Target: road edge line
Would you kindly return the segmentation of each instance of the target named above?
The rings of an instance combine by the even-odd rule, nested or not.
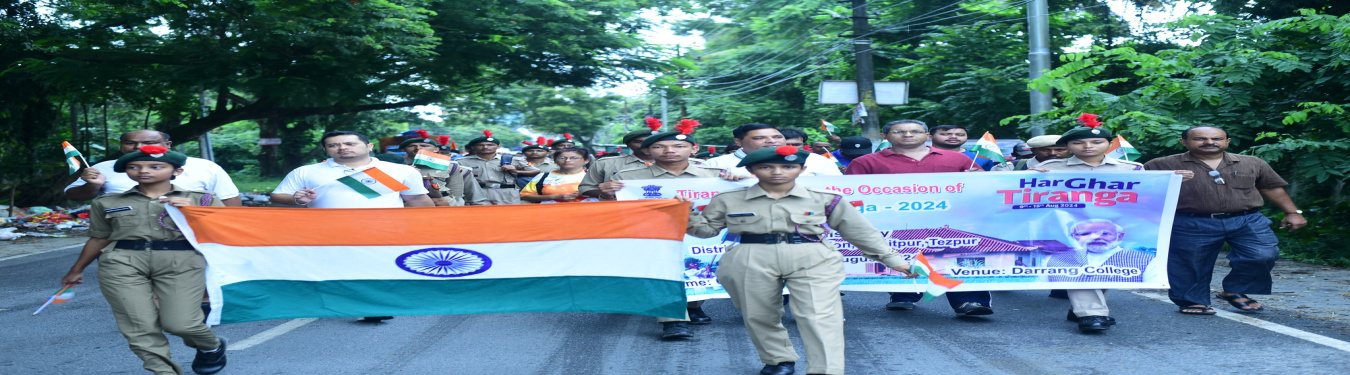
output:
[[[1300,339],[1343,351],[1350,352],[1350,342],[1340,340],[1272,322],[1244,315],[1238,313],[1215,309],[1218,317],[1224,318]],[[1130,292],[1144,297],[1172,304],[1170,297],[1161,293],[1145,292]]]
[[[83,244],[76,244],[72,245],[35,252],[29,253],[10,256],[8,257],[0,258],[0,262],[21,258],[34,255],[43,254],[51,252],[86,246]]]
[[[227,351],[238,351],[245,350],[260,344],[308,324],[317,320],[317,318],[301,318],[299,319],[294,319],[282,324],[259,333],[233,344],[228,345]]]

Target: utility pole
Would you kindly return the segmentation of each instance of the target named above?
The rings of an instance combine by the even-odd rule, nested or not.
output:
[[[856,77],[858,97],[867,112],[867,116],[863,117],[862,135],[876,142],[880,142],[878,111],[875,92],[875,86],[870,39],[867,35],[871,32],[867,14],[865,0],[851,0],[852,7],[853,32],[856,67]]]
[[[1048,12],[1047,0],[1031,0],[1028,10],[1030,80],[1034,80],[1041,77],[1044,71],[1050,69],[1050,62]],[[1030,92],[1030,114],[1036,114],[1052,110],[1052,91],[1042,92],[1033,88]],[[1031,137],[1044,135],[1045,131],[1043,125],[1036,125],[1030,129]]]
[[[199,137],[199,147],[201,158],[214,162],[214,154],[209,131]],[[208,113],[209,108],[207,104],[208,98],[208,93],[204,89],[199,95],[200,108],[202,113],[201,115],[205,117]]]
[[[668,126],[669,123],[668,118],[668,105],[666,92],[664,89],[660,92],[661,102],[661,122],[663,126]]]

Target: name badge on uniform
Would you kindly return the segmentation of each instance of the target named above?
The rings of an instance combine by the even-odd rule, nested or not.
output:
[[[725,216],[729,217],[751,217],[756,216],[756,214],[752,212],[750,213],[730,213]]]
[[[105,214],[125,211],[129,211],[133,209],[133,207],[129,206],[124,206],[126,207],[113,208],[109,209],[105,209]]]

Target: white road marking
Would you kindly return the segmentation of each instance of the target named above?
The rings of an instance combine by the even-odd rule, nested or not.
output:
[[[1350,342],[1343,341],[1260,319],[1237,313],[1215,308],[1216,316],[1246,324],[1307,341],[1326,346],[1350,353]],[[1168,295],[1160,293],[1142,292],[1130,292],[1144,297],[1165,302],[1171,304],[1172,302]]]
[[[244,350],[263,343],[269,340],[313,322],[318,318],[303,318],[301,319],[294,319],[265,331],[261,332],[241,341],[228,345],[228,351],[235,351]]]
[[[39,254],[56,251],[74,248],[81,247],[85,245],[83,244],[79,244],[45,250],[30,253],[15,255],[7,257],[0,258],[0,262]]]

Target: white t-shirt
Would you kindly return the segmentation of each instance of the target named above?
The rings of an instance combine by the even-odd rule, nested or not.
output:
[[[313,208],[400,208],[405,206],[400,195],[424,195],[428,193],[424,185],[422,176],[416,169],[410,166],[382,161],[372,158],[370,164],[353,169],[337,163],[330,158],[322,163],[303,166],[290,171],[272,194],[286,194],[291,195],[302,189],[313,189],[318,196],[306,206]],[[397,194],[387,194],[374,198],[367,198],[351,188],[337,181],[340,178],[355,174],[370,168],[376,168],[410,188]]]
[[[172,180],[172,185],[191,190],[212,191],[216,197],[223,200],[239,196],[239,191],[228,174],[218,165],[210,161],[198,158],[188,157],[183,168],[183,173]],[[118,193],[128,191],[139,184],[124,173],[118,173],[113,171],[115,159],[101,162],[90,166],[105,176],[105,183],[101,186],[99,195],[111,192]],[[64,189],[67,190],[87,184],[83,179],[77,179]]]
[[[804,167],[804,172],[799,176],[837,176],[842,175],[837,164],[833,161],[818,154],[810,153],[807,158]],[[753,175],[746,168],[742,167],[736,167],[741,161],[746,154],[738,149],[735,153],[719,156],[703,162],[702,166],[726,169],[731,174],[747,176]]]

